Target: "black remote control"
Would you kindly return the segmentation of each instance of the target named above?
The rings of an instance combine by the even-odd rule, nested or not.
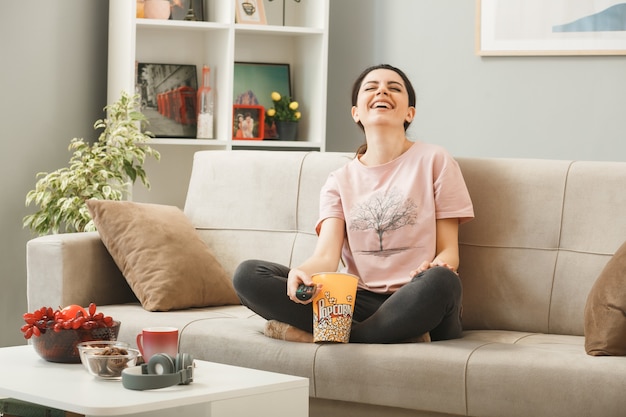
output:
[[[309,300],[313,295],[315,293],[316,287],[315,285],[311,286],[308,286],[304,284],[300,284],[296,292],[296,297],[301,300]]]

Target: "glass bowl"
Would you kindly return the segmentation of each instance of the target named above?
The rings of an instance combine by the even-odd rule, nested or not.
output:
[[[77,346],[79,343],[87,341],[115,341],[119,333],[120,325],[120,321],[115,321],[113,327],[104,327],[89,329],[66,329],[56,332],[52,329],[47,329],[38,336],[30,338],[36,352],[44,359],[51,362],[68,363],[80,363],[81,361]]]
[[[136,365],[139,354],[139,350],[129,347],[128,343],[113,341],[93,341],[89,342],[82,342],[77,345],[80,355],[80,359],[87,371],[94,376],[103,379],[120,379],[122,370]]]

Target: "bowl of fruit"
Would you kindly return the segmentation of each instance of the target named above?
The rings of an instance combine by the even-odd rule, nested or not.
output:
[[[50,362],[69,363],[80,363],[81,361],[77,345],[82,342],[91,341],[115,341],[119,333],[120,322],[114,320],[110,317],[98,312],[95,304],[91,303],[87,309],[77,305],[72,305],[56,310],[50,307],[43,307],[31,313],[25,313],[23,317],[26,323],[21,328],[24,337],[31,340],[35,350],[42,358]]]
[[[130,347],[127,343],[115,341],[90,341],[88,342],[82,342],[77,345],[81,361],[89,373],[94,376],[103,379],[120,379],[123,369],[136,365],[139,354],[138,350]]]

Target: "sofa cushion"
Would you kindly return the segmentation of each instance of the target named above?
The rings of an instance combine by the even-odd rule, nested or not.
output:
[[[588,296],[585,308],[584,316],[585,348],[588,354],[593,356],[610,355],[626,355],[626,242],[616,252],[603,269],[593,286]]]
[[[164,311],[194,307],[239,304],[230,278],[195,230],[183,212],[176,207],[171,206],[123,201],[89,200],[87,205],[103,242],[144,308],[150,311]]]

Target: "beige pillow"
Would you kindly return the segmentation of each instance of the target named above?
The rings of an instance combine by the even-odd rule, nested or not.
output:
[[[616,252],[604,268],[594,284],[588,296],[584,314],[585,349],[588,354],[593,356],[612,355],[621,356],[626,355],[626,242]]]
[[[199,236],[190,221],[178,207],[122,201],[88,200],[87,205],[103,242],[144,308],[150,311],[164,311],[197,307],[236,304],[240,303],[232,285],[231,279]]]

